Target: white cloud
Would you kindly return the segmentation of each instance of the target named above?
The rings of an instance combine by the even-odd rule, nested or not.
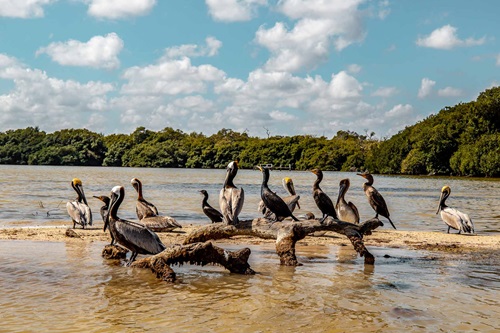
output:
[[[378,17],[382,20],[384,20],[390,13],[389,2],[388,0],[382,0],[384,1],[380,1],[378,5]]]
[[[156,4],[156,0],[84,0],[89,3],[88,14],[95,17],[107,19],[117,19],[136,16],[147,15]]]
[[[443,97],[458,97],[462,95],[462,91],[460,89],[451,87],[446,87],[442,89],[439,89],[438,92],[438,96]]]
[[[337,74],[332,74],[332,79],[330,83],[329,90],[331,96],[337,99],[354,98],[359,97],[362,90],[361,84],[353,77],[349,75],[346,72],[342,71]]]
[[[398,89],[395,87],[380,87],[371,94],[371,96],[374,96],[387,98],[392,96],[398,93]]]
[[[282,22],[277,22],[271,29],[262,25],[256,33],[255,41],[266,48],[271,52],[271,56],[265,65],[265,69],[269,71],[290,71],[294,72],[303,69],[312,69],[327,59],[332,45],[338,52],[353,43],[362,41],[366,35],[363,25],[363,10],[359,8],[364,0],[283,0],[278,2],[278,10],[293,20],[297,21],[291,30]]]
[[[356,74],[360,72],[361,72],[362,68],[360,65],[356,64],[352,64],[350,65],[349,65],[347,70],[348,70],[349,73]]]
[[[396,118],[406,117],[412,113],[413,109],[412,105],[406,104],[399,104],[395,106],[390,110],[385,113],[385,117]]]
[[[111,69],[119,67],[120,63],[118,56],[123,47],[123,42],[116,33],[111,33],[105,36],[94,36],[87,42],[82,42],[74,40],[70,40],[66,42],[57,42],[49,44],[47,47],[40,48],[36,53],[37,55],[45,53],[51,57],[53,61],[65,66],[82,66]]]
[[[26,18],[43,17],[44,13],[43,6],[50,5],[58,0],[2,0],[0,3],[0,17]]]
[[[419,98],[423,98],[427,97],[431,93],[434,86],[435,86],[436,82],[432,80],[427,78],[423,78],[421,82],[421,86],[418,92],[418,96]]]
[[[471,46],[482,45],[486,40],[485,36],[479,39],[469,38],[462,40],[457,37],[457,28],[450,25],[446,25],[433,31],[430,35],[417,38],[416,44],[419,46],[440,49],[448,50],[452,49],[456,47],[469,47]]]
[[[242,21],[246,21],[250,20],[256,16],[257,10],[259,6],[267,6],[267,0],[205,0],[207,6],[208,6],[210,15],[216,20],[221,21],[231,22]]]
[[[37,69],[31,69],[22,64],[14,58],[4,55],[0,55],[0,79],[11,80],[14,87],[7,93],[0,95],[0,122],[2,130],[10,128],[22,128],[28,126],[39,126],[45,130],[53,131],[63,128],[80,128],[87,127],[89,121],[94,121],[91,115],[103,109],[102,105],[107,103],[107,94],[115,90],[112,84],[92,81],[84,83],[71,80],[63,80],[50,77],[44,72]]]
[[[496,66],[500,66],[500,55],[499,53],[496,57]]]
[[[289,121],[296,120],[297,118],[297,117],[291,114],[282,111],[276,110],[272,110],[269,115],[273,119],[279,121]]]
[[[218,51],[222,45],[222,42],[213,37],[208,37],[204,40],[206,41],[206,46],[201,46],[194,44],[186,44],[178,46],[170,47],[165,50],[165,57],[168,58],[193,57],[205,56],[209,56],[209,57],[217,55]]]

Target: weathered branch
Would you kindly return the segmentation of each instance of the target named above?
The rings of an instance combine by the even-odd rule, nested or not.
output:
[[[228,238],[238,235],[248,235],[261,238],[270,239],[276,239],[276,250],[282,265],[293,266],[299,265],[295,253],[295,246],[296,242],[317,231],[332,231],[344,235],[349,239],[360,256],[365,258],[365,264],[374,264],[374,258],[364,245],[363,240],[363,235],[370,235],[372,230],[384,224],[375,217],[358,225],[338,220],[332,218],[328,218],[322,223],[317,220],[303,220],[299,222],[293,222],[287,221],[274,223],[264,218],[257,219],[241,221],[237,226],[232,226],[221,223],[207,225],[199,228],[187,235],[183,244]]]
[[[186,245],[176,245],[168,248],[159,254],[137,260],[132,263],[130,267],[149,268],[159,278],[165,281],[172,282],[176,280],[176,275],[170,265],[180,265],[187,263],[199,265],[216,264],[221,265],[233,273],[244,274],[252,274],[256,273],[250,267],[248,260],[251,252],[249,248],[245,248],[237,251],[227,251],[209,242]],[[120,247],[107,245],[103,251],[103,257],[107,253],[119,253]]]

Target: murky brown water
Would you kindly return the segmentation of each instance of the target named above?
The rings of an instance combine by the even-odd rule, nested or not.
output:
[[[250,265],[258,274],[251,276],[232,275],[221,267],[175,266],[179,281],[174,284],[167,284],[156,279],[149,271],[118,266],[101,258],[104,242],[80,243],[13,241],[0,241],[0,332],[48,331],[53,332],[263,332],[305,331],[318,332],[452,332],[464,331],[495,332],[500,330],[500,276],[498,255],[476,261],[462,260],[457,256],[439,256],[421,251],[379,248],[369,249],[376,257],[376,267],[366,266],[350,247],[298,245],[297,251],[302,267],[281,267],[273,245],[251,246]],[[133,176],[143,180],[145,197],[156,204],[162,212],[176,217],[180,223],[207,224],[200,208],[201,196],[196,192],[203,187],[211,194],[210,202],[216,206],[217,194],[224,175],[224,170],[193,170],[110,168],[26,167],[0,166],[2,185],[0,189],[0,227],[69,224],[64,205],[74,194],[68,183],[74,177],[82,178],[86,195],[108,194],[113,185],[125,185],[127,197],[119,214],[134,219],[134,196],[129,181]],[[500,214],[497,196],[500,189],[500,182],[491,180],[395,177],[376,176],[375,184],[385,197],[398,228],[405,230],[447,230],[435,214],[440,188],[446,183],[453,189],[449,204],[469,213],[473,219],[478,233],[496,233],[500,231]],[[357,204],[363,219],[373,216],[361,189],[363,180],[351,173],[326,173],[323,188],[329,193],[337,193],[338,179],[351,177],[351,189],[346,196]],[[308,172],[282,172],[271,173],[272,187],[281,193],[280,179],[291,174],[301,198],[302,211],[317,211],[309,194],[314,175]],[[261,175],[258,171],[241,170],[235,182],[246,189],[246,202],[241,218],[255,218]],[[96,221],[101,223],[98,214],[99,202],[90,200]],[[237,249],[241,246],[221,244],[228,249]]]

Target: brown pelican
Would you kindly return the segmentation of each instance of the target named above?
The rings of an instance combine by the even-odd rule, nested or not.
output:
[[[83,189],[82,183],[80,179],[74,178],[71,183],[71,185],[77,194],[77,198],[73,201],[69,201],[66,205],[68,213],[73,221],[73,227],[74,229],[76,224],[80,224],[84,230],[87,225],[92,225],[92,214],[87,202]]]
[[[351,202],[346,202],[345,198],[345,194],[350,186],[350,179],[342,179],[339,184],[339,193],[335,208],[339,219],[343,221],[349,222],[357,224],[359,223],[359,215],[357,207]]]
[[[210,219],[212,223],[221,222],[223,221],[223,215],[217,210],[211,206],[208,202],[208,198],[209,196],[206,190],[200,190],[199,192],[203,195],[202,208],[202,209],[206,216]]]
[[[125,196],[124,188],[121,186],[114,186],[111,192],[111,202],[106,225],[109,225],[111,236],[115,239],[117,243],[130,250],[132,253],[128,263],[129,266],[136,258],[138,254],[156,254],[165,250],[165,246],[161,241],[156,233],[150,230],[145,226],[143,224],[125,220],[122,219],[117,216],[117,211]]]
[[[147,201],[143,198],[142,187],[142,182],[138,179],[134,177],[131,181],[132,185],[137,192],[138,196],[136,204],[136,211],[138,219],[141,220],[145,217],[155,216],[158,215],[158,211],[156,207],[151,203]]]
[[[376,214],[375,218],[378,218],[379,214],[387,218],[395,230],[396,228],[390,218],[390,214],[385,201],[381,194],[372,186],[373,182],[373,176],[368,173],[358,174],[360,173],[356,174],[368,180],[363,184],[363,189],[368,199],[370,206],[375,210]]]
[[[300,196],[296,194],[294,187],[293,181],[290,177],[286,177],[282,179],[282,185],[288,193],[290,195],[282,198],[289,208],[292,214],[297,206],[300,210],[299,200]],[[267,219],[275,219],[272,212],[268,210],[262,200],[259,201],[258,211],[262,213]]]
[[[108,196],[92,196],[102,201],[104,204],[100,209],[100,213],[104,223],[103,231],[105,232],[108,227],[108,219],[107,219],[109,211],[110,199]],[[111,239],[112,239],[110,245],[113,245],[115,240],[113,236],[110,231]]]
[[[232,225],[239,224],[238,216],[243,206],[244,200],[244,192],[243,188],[237,189],[233,182],[238,170],[238,165],[237,161],[233,161],[228,164],[226,171],[226,176],[223,187],[220,192],[219,197],[219,204],[220,208],[223,218],[224,223]]]
[[[321,170],[316,168],[316,169],[309,170],[317,176],[317,178],[313,185],[312,191],[315,202],[318,208],[319,208],[323,215],[321,222],[322,222],[329,216],[333,217],[333,218],[337,219],[337,215],[333,203],[326,193],[323,192],[319,185],[323,178],[323,174]]]
[[[442,219],[448,227],[448,234],[451,228],[458,230],[459,235],[461,232],[468,233],[474,233],[474,228],[473,223],[469,216],[453,208],[448,207],[445,203],[446,199],[450,196],[451,190],[449,186],[444,186],[441,191],[438,209],[436,214],[440,213]]]
[[[146,226],[151,230],[157,232],[168,232],[173,230],[177,228],[183,228],[173,217],[157,215],[156,216],[145,217],[139,221]]]
[[[275,221],[282,221],[284,218],[289,217],[296,221],[299,221],[293,214],[287,204],[275,193],[270,190],[268,186],[269,175],[269,169],[265,167],[257,166],[262,173],[263,177],[261,188],[261,198],[264,203],[265,207],[272,212],[275,216]]]

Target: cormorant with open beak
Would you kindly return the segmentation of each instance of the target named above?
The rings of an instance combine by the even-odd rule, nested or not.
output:
[[[73,201],[69,201],[66,205],[68,213],[71,218],[73,222],[73,227],[74,229],[76,224],[80,224],[84,230],[87,225],[92,225],[92,214],[87,202],[83,189],[83,186],[81,180],[77,178],[74,178],[71,183],[72,188],[74,189],[77,194],[77,198]]]
[[[448,207],[445,202],[449,196],[451,192],[450,186],[444,186],[441,191],[438,209],[436,214],[440,213],[442,219],[448,227],[448,234],[451,228],[458,230],[459,235],[461,232],[468,233],[474,233],[474,229],[473,222],[467,214],[461,212],[456,209]]]
[[[235,186],[233,181],[237,173],[238,169],[238,161],[231,161],[227,166],[226,171],[226,175],[223,187],[220,192],[219,197],[219,204],[221,212],[223,216],[223,222],[230,225],[235,225],[239,223],[238,217],[242,209],[244,201],[244,190],[241,188],[239,189]]]
[[[270,190],[268,186],[269,175],[269,169],[265,167],[257,166],[257,168],[263,173],[263,178],[261,188],[261,198],[264,203],[265,207],[272,212],[275,216],[275,221],[282,221],[284,218],[289,217],[296,221],[299,221],[293,214],[287,204],[277,194]]]
[[[334,219],[338,218],[332,201],[327,194],[323,192],[319,185],[323,178],[323,174],[320,169],[316,168],[316,169],[309,170],[318,177],[317,178],[313,185],[312,192],[314,200],[317,206],[320,210],[322,212],[323,216],[320,222],[321,223],[329,216],[333,217]]]
[[[223,215],[217,210],[211,206],[208,202],[208,198],[209,196],[207,191],[205,190],[201,190],[199,191],[203,196],[202,205],[202,209],[205,215],[210,219],[212,223],[222,222],[223,220]]]
[[[347,202],[345,199],[345,195],[350,186],[350,180],[346,178],[341,180],[339,184],[339,193],[335,208],[339,219],[342,221],[358,224],[360,219],[357,207],[351,202]]]
[[[388,219],[394,229],[397,229],[390,218],[390,214],[387,207],[386,203],[383,197],[373,186],[373,176],[369,173],[364,173],[360,174],[356,174],[368,180],[363,184],[363,189],[368,199],[370,206],[375,210],[376,214],[375,218],[378,218],[379,214]]]
[[[111,192],[111,201],[107,220],[106,224],[109,225],[111,236],[115,239],[117,243],[131,251],[132,253],[128,263],[129,266],[136,258],[138,254],[157,254],[165,250],[165,246],[161,241],[156,233],[152,231],[142,224],[122,219],[117,216],[118,209],[124,198],[125,194],[124,188],[121,186],[114,186]]]

